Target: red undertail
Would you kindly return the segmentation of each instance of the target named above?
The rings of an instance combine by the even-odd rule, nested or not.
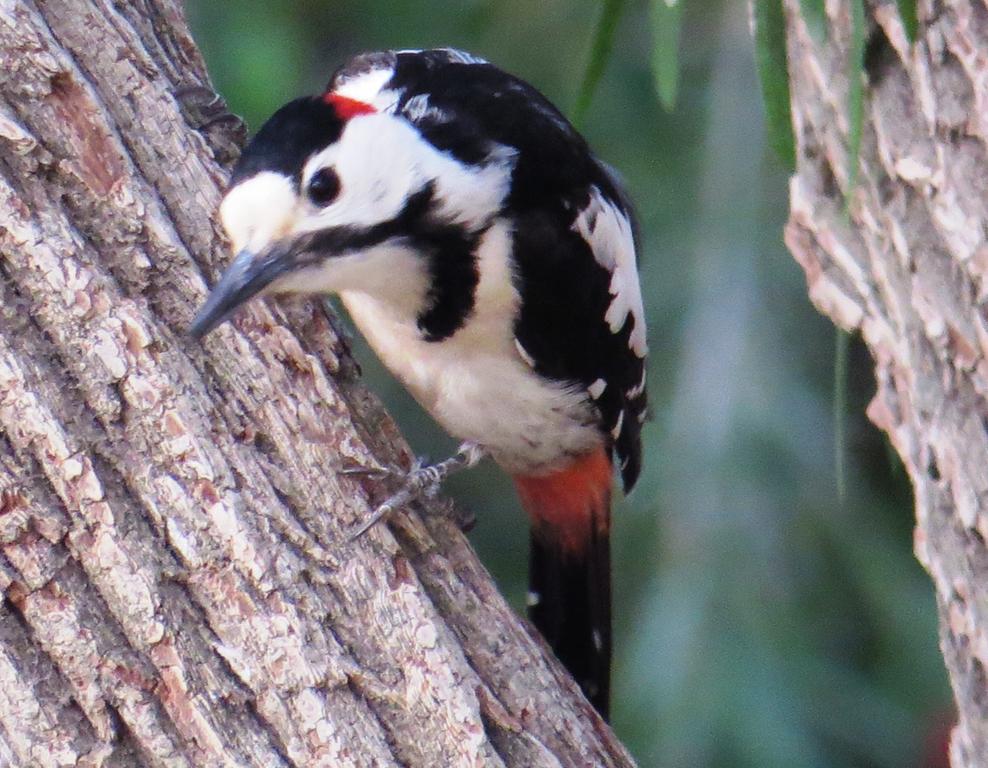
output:
[[[545,476],[514,476],[514,480],[523,506],[531,518],[531,528],[529,616],[602,716],[608,717],[611,649],[609,526],[612,471],[608,453],[602,448],[575,461],[564,469]]]

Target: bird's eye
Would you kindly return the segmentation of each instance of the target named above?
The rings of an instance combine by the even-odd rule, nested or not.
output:
[[[338,174],[332,168],[322,168],[315,172],[308,184],[307,193],[311,201],[318,206],[325,206],[329,204],[339,195],[341,184]]]

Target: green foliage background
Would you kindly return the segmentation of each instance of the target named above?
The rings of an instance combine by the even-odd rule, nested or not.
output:
[[[649,318],[652,419],[646,427],[646,471],[634,495],[618,504],[614,538],[616,641],[614,726],[643,766],[742,768],[933,766],[925,755],[929,741],[950,719],[949,699],[937,646],[932,588],[912,556],[912,509],[907,480],[862,412],[872,389],[868,355],[852,341],[847,416],[846,495],[838,499],[833,456],[833,329],[807,303],[803,276],[780,241],[787,210],[786,172],[768,147],[746,9],[738,0],[694,0],[671,10],[664,1],[376,0],[321,2],[188,0],[190,18],[218,88],[254,130],[279,105],[301,93],[320,91],[335,67],[354,51],[451,45],[471,50],[526,78],[572,115],[580,105],[580,125],[601,157],[621,170],[638,205],[645,239],[640,265]],[[452,482],[450,491],[476,512],[479,522],[471,538],[507,594],[521,610],[528,538],[509,483],[489,466]],[[438,458],[454,447],[362,348],[360,355],[369,383],[386,401],[418,451]],[[622,9],[595,91],[580,98],[603,8]],[[679,28],[680,51],[669,50]]]

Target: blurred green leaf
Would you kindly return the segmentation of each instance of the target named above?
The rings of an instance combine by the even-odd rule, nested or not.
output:
[[[595,30],[591,48],[590,58],[586,69],[574,109],[574,122],[580,123],[585,116],[604,71],[612,49],[614,38],[623,7],[623,0],[604,0],[600,17]]]
[[[754,30],[757,66],[765,108],[769,143],[787,169],[795,169],[795,147],[792,127],[784,13],[782,0],[754,0]]]
[[[677,99],[679,78],[679,46],[682,0],[651,0],[653,37],[652,42],[652,68],[659,101],[666,111],[673,111]]]
[[[918,0],[897,0],[897,5],[909,42],[914,43],[916,39],[918,31],[918,15],[917,10]]]
[[[863,0],[851,0],[851,42],[848,66],[848,116],[849,120],[847,186],[845,193],[845,203],[850,200],[857,183],[859,170],[859,159],[863,125],[863,106],[864,94],[863,75],[865,44],[865,18]]]
[[[839,501],[843,503],[846,498],[846,458],[847,454],[846,433],[846,420],[849,382],[848,373],[849,347],[850,334],[838,327],[836,331],[834,365],[833,401],[834,439],[835,452],[834,457],[837,492]]]
[[[826,41],[827,21],[825,9],[825,0],[800,0],[800,9],[803,17],[811,34],[817,43],[822,43]]]

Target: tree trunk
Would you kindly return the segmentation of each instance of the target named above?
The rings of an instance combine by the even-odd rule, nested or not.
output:
[[[887,433],[911,476],[916,500],[915,553],[934,579],[941,622],[941,643],[960,715],[950,748],[954,768],[988,765],[988,432],[988,153],[988,10],[982,0],[919,1],[919,31],[914,45],[909,42],[895,2],[866,3],[864,70],[852,63],[850,1],[827,2],[827,39],[813,35],[798,0],[786,0],[788,53],[798,157],[797,172],[791,182],[791,213],[785,242],[806,272],[810,295],[816,306],[843,328],[861,332],[876,362],[877,392],[867,414]],[[858,184],[849,186],[849,76],[866,79]]]
[[[338,472],[342,465],[407,465],[408,453],[392,423],[355,379],[355,366],[322,310],[300,302],[283,311],[258,302],[199,346],[183,333],[228,254],[213,220],[228,162],[238,150],[238,123],[222,112],[176,0],[4,0],[0,8],[0,540],[0,764],[24,766],[629,766],[632,761],[530,628],[508,607],[440,502],[426,519],[403,514],[351,544],[345,534],[389,489]]]

